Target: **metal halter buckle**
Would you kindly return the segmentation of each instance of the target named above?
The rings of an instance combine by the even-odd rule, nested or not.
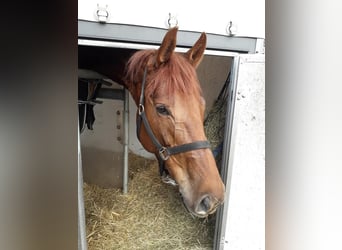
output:
[[[170,155],[166,147],[163,147],[159,149],[159,155],[162,160],[167,161],[165,160],[169,159]]]
[[[144,111],[144,105],[143,104],[139,104],[138,110],[138,114],[141,115],[141,113],[145,112]]]

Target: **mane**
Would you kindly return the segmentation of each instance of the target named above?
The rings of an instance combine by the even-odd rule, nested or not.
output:
[[[185,57],[177,53],[173,53],[168,61],[159,67],[156,72],[148,75],[146,84],[145,93],[149,96],[157,95],[160,88],[166,88],[168,94],[181,93],[185,95],[191,95],[202,96],[202,92],[200,87],[195,68],[189,63]],[[153,60],[156,50],[142,50],[135,53],[128,61],[126,69],[126,80],[131,84],[136,85],[142,80],[145,67]]]

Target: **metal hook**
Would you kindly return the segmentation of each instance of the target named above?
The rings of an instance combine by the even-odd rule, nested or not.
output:
[[[229,21],[229,26],[228,24],[226,30],[229,36],[234,36],[236,34],[237,28],[235,24],[234,26],[232,21]]]
[[[228,31],[229,35],[232,35],[232,29],[231,31],[232,25],[232,21],[230,21],[229,24]]]
[[[99,22],[102,23],[106,23],[109,19],[109,11],[107,10],[108,6],[107,4],[105,7],[103,7],[98,4],[97,5],[97,9],[95,13]]]
[[[176,19],[173,15],[172,17],[170,12],[169,14],[169,17],[167,22],[169,27],[170,28],[178,26],[178,22],[177,17]],[[175,21],[176,22],[172,24],[171,21]]]

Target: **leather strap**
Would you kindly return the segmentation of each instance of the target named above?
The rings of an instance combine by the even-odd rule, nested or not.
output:
[[[210,143],[207,141],[197,141],[195,142],[194,142],[168,148],[166,149],[168,150],[170,155],[172,155],[181,153],[193,150],[199,149],[210,148]]]

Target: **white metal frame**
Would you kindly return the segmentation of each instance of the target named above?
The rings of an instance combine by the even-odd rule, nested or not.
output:
[[[223,180],[226,185],[225,204],[221,206],[217,212],[217,216],[215,230],[214,250],[221,250],[227,247],[226,237],[227,229],[227,219],[229,206],[230,186],[233,173],[233,166],[234,146],[235,141],[234,136],[233,121],[235,121],[234,115],[236,95],[238,79],[240,59],[240,54],[236,52],[224,51],[207,49],[204,55],[212,55],[229,57],[233,57],[233,63],[231,67],[232,77],[232,83],[230,87],[230,94],[229,98],[230,102],[228,105],[226,129],[225,141],[224,142],[224,147],[226,154],[224,154],[222,161],[226,166],[221,174]],[[136,49],[155,49],[160,47],[156,45],[146,44],[141,44],[125,42],[108,41],[78,38],[78,45],[109,47],[115,48]],[[189,48],[177,47],[176,52],[186,52]],[[128,168],[125,168],[124,178],[127,178],[128,174]],[[128,133],[125,129],[125,139]],[[125,113],[129,111],[125,109]],[[127,146],[124,150],[128,150]],[[127,91],[125,97],[128,95]],[[126,190],[124,186],[124,192]]]

